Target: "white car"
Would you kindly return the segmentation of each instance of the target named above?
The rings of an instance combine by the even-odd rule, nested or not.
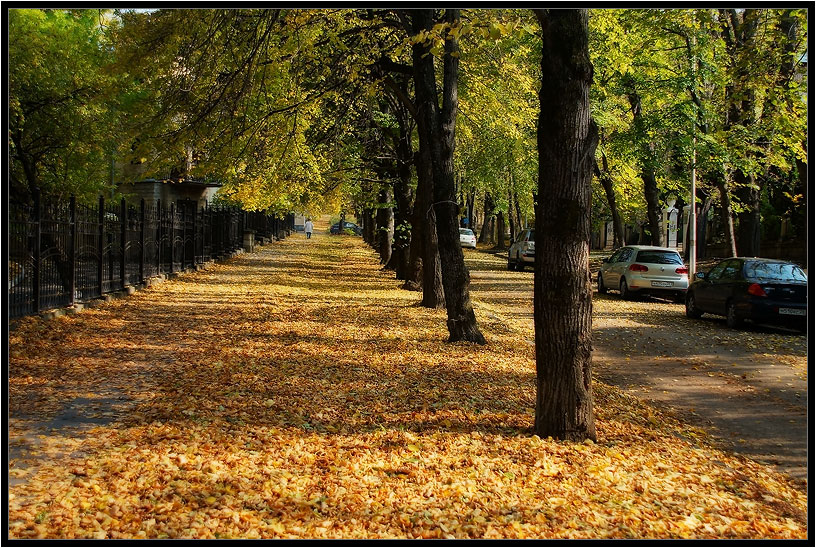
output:
[[[525,264],[533,265],[535,258],[535,232],[533,228],[521,230],[514,243],[512,243],[508,252],[508,270],[516,270],[523,271]]]
[[[460,239],[460,243],[462,247],[466,247],[474,249],[476,248],[476,238],[474,233],[471,229],[463,228],[459,228]]]
[[[676,249],[651,246],[641,246],[633,245],[620,248],[609,257],[604,259],[597,278],[598,292],[604,294],[610,289],[618,290],[622,298],[629,299],[637,295],[667,296],[678,302],[684,302],[686,292],[689,286],[688,270]]]

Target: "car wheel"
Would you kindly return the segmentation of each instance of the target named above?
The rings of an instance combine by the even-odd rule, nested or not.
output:
[[[742,327],[744,322],[743,319],[738,316],[734,303],[729,301],[727,307],[726,322],[729,328],[736,329]]]
[[[608,288],[604,285],[602,276],[600,272],[598,274],[597,283],[598,293],[602,294],[606,294],[608,292]]]
[[[626,280],[622,278],[620,285],[620,290],[619,288],[621,298],[626,299],[624,300],[629,300],[633,297],[632,293],[629,289]]]
[[[696,303],[695,298],[693,293],[689,293],[686,297],[686,317],[694,319],[699,319],[703,313],[696,307]]]
[[[510,271],[512,271],[516,269],[516,267],[509,257],[508,256],[507,269]]]

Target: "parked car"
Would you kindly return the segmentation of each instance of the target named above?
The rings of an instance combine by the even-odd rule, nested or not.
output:
[[[637,295],[647,295],[669,297],[682,304],[689,285],[688,270],[676,249],[651,246],[639,246],[633,245],[620,248],[609,257],[604,259],[597,278],[598,292],[604,294],[610,289],[618,290],[622,298],[629,299]]]
[[[471,229],[464,228],[460,228],[459,231],[460,239],[460,243],[462,247],[466,247],[474,249],[476,248],[476,237],[474,233]]]
[[[686,295],[686,315],[691,318],[699,318],[705,313],[725,316],[729,327],[738,329],[746,319],[754,322],[794,327],[802,331],[806,331],[807,319],[807,275],[798,265],[786,261],[757,258],[730,258],[719,263],[706,273],[698,272]]]
[[[522,271],[527,263],[533,266],[535,258],[535,232],[533,228],[521,230],[515,241],[511,245],[508,252],[508,270],[515,270]]]
[[[355,235],[361,235],[362,231],[361,227],[351,222],[345,221],[343,225],[345,231],[351,229]],[[330,234],[340,234],[340,222],[333,224],[330,228]]]

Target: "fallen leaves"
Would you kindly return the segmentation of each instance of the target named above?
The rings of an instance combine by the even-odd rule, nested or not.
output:
[[[9,489],[9,537],[17,538],[806,538],[806,496],[780,475],[752,461],[714,449],[700,432],[609,386],[595,382],[598,444],[559,442],[530,435],[534,397],[534,358],[531,346],[519,345],[513,319],[486,326],[487,347],[445,344],[444,311],[416,307],[417,294],[402,290],[357,238],[314,237],[309,243],[295,238],[91,310],[46,322],[30,318],[11,333],[9,440],[14,456]],[[95,413],[114,413],[103,422],[89,422],[84,409],[76,409],[76,428],[42,429],[45,420],[65,413],[65,403],[109,387],[123,393],[122,408],[100,399]],[[476,305],[500,314],[500,308],[477,301]],[[47,332],[48,346],[36,343]]]

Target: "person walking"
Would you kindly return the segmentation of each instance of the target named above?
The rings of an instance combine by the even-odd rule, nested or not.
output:
[[[310,239],[313,231],[313,224],[311,220],[312,219],[307,219],[307,220],[305,224],[305,230],[307,238],[308,239]]]

